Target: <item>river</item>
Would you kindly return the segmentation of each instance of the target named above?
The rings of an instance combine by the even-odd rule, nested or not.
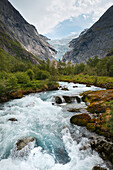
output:
[[[69,91],[60,90],[56,91],[37,93],[28,95],[20,99],[15,99],[0,105],[0,166],[0,170],[91,170],[96,165],[106,167],[105,163],[99,156],[97,152],[93,151],[90,147],[90,140],[89,138],[92,134],[86,130],[86,128],[70,124],[70,119],[75,113],[68,112],[66,108],[81,108],[84,110],[86,107],[85,103],[82,102],[78,104],[76,100],[71,104],[64,103],[60,105],[53,105],[54,100],[54,96],[71,95],[78,95],[84,91],[91,90],[100,90],[100,88],[92,86],[87,88],[86,85],[76,84],[77,87],[72,87],[76,85],[74,83],[60,82],[60,86],[64,86],[68,87]],[[29,146],[24,147],[21,151],[16,151],[16,142],[21,138],[25,137],[30,136],[37,138],[37,143],[31,142]],[[7,120],[11,118],[15,118],[19,121],[12,122]],[[21,156],[21,152],[24,152],[24,156]],[[85,147],[87,149],[82,149]]]

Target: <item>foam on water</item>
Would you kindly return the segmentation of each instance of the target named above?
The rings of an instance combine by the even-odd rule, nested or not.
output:
[[[95,165],[99,164],[105,166],[103,161],[96,152],[92,151],[90,147],[90,142],[87,137],[82,137],[82,132],[88,133],[84,128],[76,126],[72,126],[70,123],[70,119],[73,114],[65,110],[58,106],[52,105],[52,97],[56,95],[73,94],[79,94],[84,91],[89,89],[90,90],[98,90],[98,88],[94,87],[87,88],[85,85],[81,85],[77,84],[78,88],[73,88],[74,84],[72,83],[59,83],[64,86],[64,85],[69,87],[69,91],[62,91],[62,90],[44,93],[37,94],[33,94],[26,96],[21,99],[17,99],[6,103],[1,106],[0,115],[0,161],[0,169],[5,170],[51,170],[91,170]],[[21,137],[31,136],[37,139],[36,144],[32,143],[28,146],[26,146],[19,154],[15,149],[16,143]],[[11,118],[15,118],[19,121],[13,122],[7,120]],[[21,156],[22,152],[24,152],[24,156]],[[86,149],[82,149],[85,145]]]

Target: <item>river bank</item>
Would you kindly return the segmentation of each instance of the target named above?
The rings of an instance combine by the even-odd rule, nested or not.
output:
[[[102,90],[94,92],[88,91],[81,94],[82,98],[82,102],[83,100],[86,104],[88,113],[85,113],[74,115],[70,120],[71,123],[74,124],[81,126],[85,126],[89,131],[97,133],[97,134],[102,136],[104,137],[100,137],[94,138],[92,142],[91,143],[92,148],[98,151],[104,159],[106,159],[110,160],[113,165],[113,132],[111,128],[110,127],[110,123],[112,127],[112,120],[110,121],[111,116],[112,118],[111,110],[112,112],[113,91],[112,89],[108,89],[110,90]]]
[[[54,82],[51,82],[47,80],[39,80],[37,81],[33,81],[28,84],[21,85],[20,84],[18,88],[11,89],[5,93],[1,96],[0,97],[0,103],[6,102],[12,99],[17,99],[21,98],[25,95],[27,95],[31,93],[37,93],[45,91],[58,90],[58,85],[59,87],[58,83]]]
[[[32,81],[26,84],[19,84],[16,86],[14,86],[8,90],[8,87],[6,87],[6,91],[0,96],[0,103],[9,101],[11,99],[15,99],[23,97],[23,96],[31,93],[35,93],[45,91],[49,91],[58,89],[58,83],[50,81],[51,80],[34,80],[36,81]],[[108,89],[113,89],[113,79],[112,77],[108,77],[92,76],[80,74],[79,75],[72,76],[74,75],[67,76],[61,75],[57,77],[58,81],[68,82],[72,82],[76,84],[77,83],[82,84],[86,84],[87,86],[94,85],[98,87],[100,87]]]
[[[79,75],[72,75],[66,76],[68,75],[61,75],[58,79],[60,80],[58,81],[70,82],[77,83],[86,84],[90,86],[91,85],[95,85],[95,86],[104,88],[109,89],[113,89],[113,77],[109,77],[105,76],[107,77],[97,76],[92,76],[81,74],[77,74]]]

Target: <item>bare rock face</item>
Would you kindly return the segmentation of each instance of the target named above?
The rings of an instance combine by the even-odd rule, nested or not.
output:
[[[56,53],[56,50],[47,42],[47,38],[39,34],[34,26],[29,24],[21,15],[11,4],[8,0],[0,0],[0,21],[11,31],[9,34],[8,34],[12,39],[11,34],[12,31],[13,36],[13,39],[16,39],[19,43],[20,41],[21,46],[29,52],[41,59],[44,60],[51,59],[49,60],[53,59]]]
[[[63,56],[63,60],[64,62],[70,60],[75,63],[87,62],[86,61],[90,58],[88,57],[92,58],[95,56],[99,56],[99,58],[105,57],[108,52],[113,48],[113,6],[111,6],[97,22],[89,29],[84,32],[82,32],[78,38],[73,39],[70,43],[70,47],[71,49]]]

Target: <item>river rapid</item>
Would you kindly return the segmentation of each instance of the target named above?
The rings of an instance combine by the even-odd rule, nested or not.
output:
[[[69,91],[59,90],[58,91],[44,92],[33,94],[28,95],[20,99],[16,99],[0,105],[0,170],[91,170],[94,166],[98,165],[106,167],[105,163],[99,156],[97,152],[93,151],[90,147],[90,140],[89,138],[92,134],[85,129],[87,128],[77,126],[70,123],[70,119],[75,113],[68,112],[66,108],[80,108],[84,110],[86,106],[84,102],[78,103],[75,101],[71,104],[64,103],[60,105],[53,105],[54,100],[54,96],[71,95],[78,95],[84,91],[91,90],[100,90],[100,88],[92,86],[87,88],[86,85],[63,82],[60,82],[60,86],[64,86],[68,87]],[[37,139],[36,143],[32,142],[27,146],[20,151],[16,151],[16,143],[19,139],[28,136],[34,137]],[[12,122],[7,120],[11,118],[15,118],[19,121]],[[72,87],[76,85],[76,88]],[[24,153],[22,157],[22,152]]]

